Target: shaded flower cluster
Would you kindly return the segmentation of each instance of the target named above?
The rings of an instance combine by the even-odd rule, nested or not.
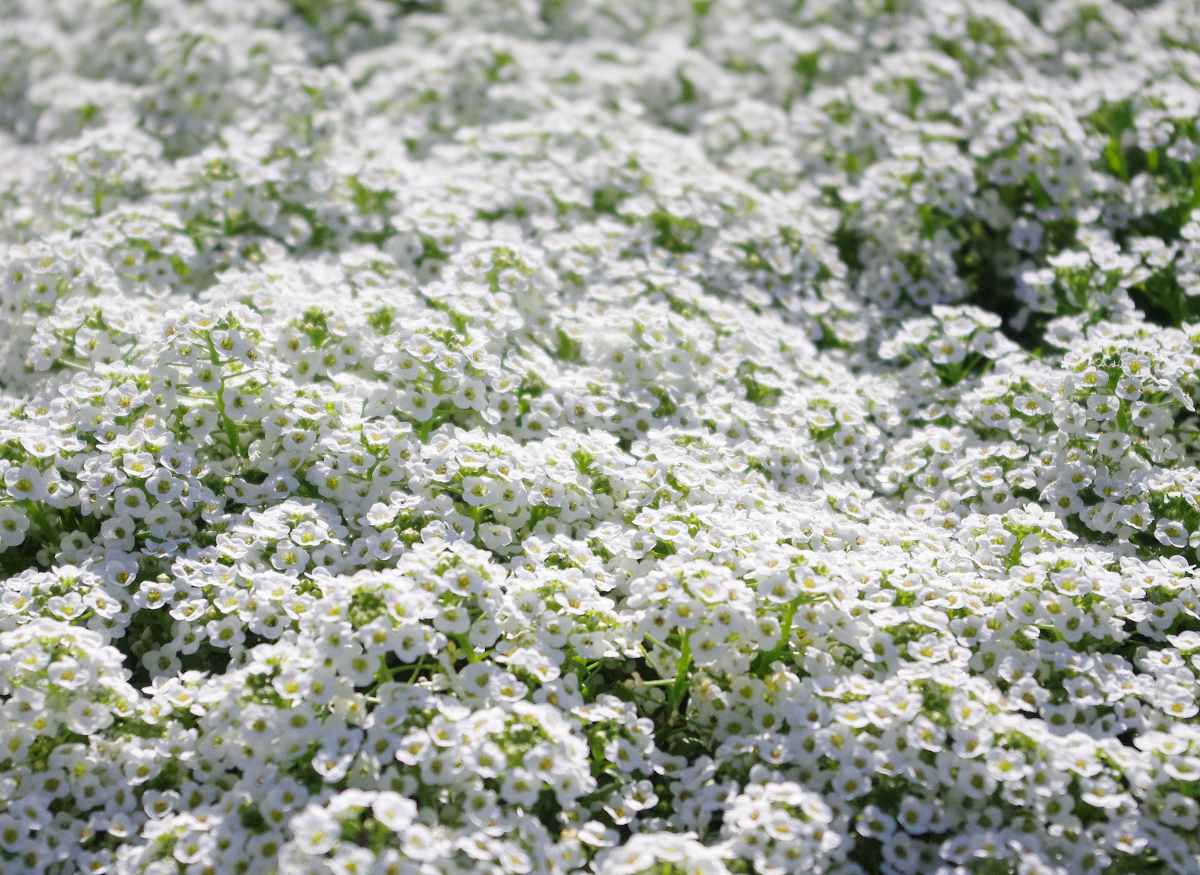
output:
[[[809,0],[236,0],[0,0],[0,872],[36,875],[432,875],[436,873],[774,875],[1146,875],[1200,870],[1200,128],[1200,8],[1194,0]]]

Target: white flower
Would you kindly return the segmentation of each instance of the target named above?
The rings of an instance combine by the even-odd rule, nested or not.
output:
[[[0,506],[0,548],[6,548],[18,546],[24,541],[29,528],[29,518],[18,508]]]
[[[1194,549],[1200,549],[1191,420],[1200,391],[1199,224],[1191,217],[1197,87],[1188,78],[1187,3],[1160,3],[1134,14],[1115,5],[941,2],[932,28],[921,4],[874,4],[849,18],[767,4],[553,3],[338,4],[192,4],[102,3],[70,22],[51,4],[15,4],[0,46],[0,726],[0,865],[222,870],[248,860],[267,871],[361,873],[450,868],[838,872],[878,853],[887,871],[914,873],[987,865],[1100,873],[1113,859],[1186,871],[1197,850],[1194,806],[1173,790],[1197,779]]]
[[[310,805],[289,820],[289,827],[298,847],[306,854],[313,856],[324,855],[337,846],[340,834],[340,830],[337,820],[329,813],[316,805]]]

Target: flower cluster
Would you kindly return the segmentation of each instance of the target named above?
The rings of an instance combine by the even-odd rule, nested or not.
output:
[[[0,873],[39,875],[430,875],[434,873],[784,875],[1190,875],[1200,870],[1200,15],[1196,0],[854,0],[800,3],[688,0],[0,0]]]

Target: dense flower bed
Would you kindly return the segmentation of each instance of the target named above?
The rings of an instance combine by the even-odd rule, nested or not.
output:
[[[0,873],[435,875],[441,873],[1076,875],[1200,872],[1200,427],[1200,3],[1073,0],[0,0]]]

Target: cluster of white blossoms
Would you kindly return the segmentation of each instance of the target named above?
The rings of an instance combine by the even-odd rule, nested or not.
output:
[[[1200,861],[1200,2],[1188,0],[0,0],[0,872],[4,875],[787,875],[1196,875]]]

